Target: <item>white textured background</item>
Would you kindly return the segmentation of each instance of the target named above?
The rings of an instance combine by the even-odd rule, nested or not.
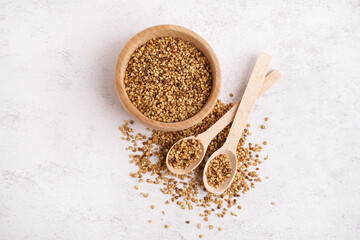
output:
[[[125,1],[121,0],[91,1],[82,0],[54,1],[39,0],[31,1],[0,0],[0,239],[197,239],[201,232],[208,239],[360,239],[360,130],[360,0],[334,1],[188,1]],[[118,127],[128,116],[117,99],[114,87],[114,71],[117,57],[125,43],[135,34],[145,28],[160,24],[178,24],[192,29],[204,37],[212,46],[220,59],[223,75],[222,101],[230,101],[228,96],[231,91],[239,99],[258,53],[263,51],[273,56],[272,68],[278,69],[284,77],[257,104],[249,122],[253,125],[253,140],[270,142],[263,152],[271,157],[261,168],[263,182],[239,200],[243,208],[237,218],[228,215],[225,219],[211,218],[210,224],[223,227],[225,231],[209,230],[206,226],[200,231],[196,227],[198,212],[180,211],[178,207],[163,204],[167,197],[161,194],[157,186],[140,185],[140,191],[133,190],[135,182],[128,174],[136,168],[130,164]],[[265,132],[258,129],[265,116],[271,117]],[[140,192],[147,192],[151,195],[146,199],[139,196]],[[150,210],[149,204],[156,204],[156,210]],[[169,224],[171,228],[164,230],[164,224]],[[162,217],[161,210],[165,210],[168,214]],[[137,123],[137,129],[145,129]],[[152,225],[146,222],[152,218]],[[184,224],[190,219],[191,225]]]

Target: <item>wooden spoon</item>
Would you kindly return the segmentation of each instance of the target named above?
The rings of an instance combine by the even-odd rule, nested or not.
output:
[[[204,132],[196,136],[191,136],[180,140],[173,145],[168,152],[166,159],[166,164],[168,168],[172,173],[181,175],[182,174],[186,174],[190,172],[196,168],[200,164],[204,157],[209,144],[213,138],[229,124],[233,121],[237,110],[241,102],[238,102],[223,116],[214,124],[208,129]],[[169,164],[168,159],[169,158],[168,153],[172,150],[173,146],[181,141],[188,139],[195,139],[200,141],[201,145],[202,151],[199,158],[195,161],[191,163],[187,168],[183,169],[174,168],[173,166]],[[276,70],[274,70],[268,74],[265,79],[260,93],[258,96],[259,98],[263,94],[275,84],[281,77],[280,73]]]
[[[264,81],[265,76],[270,64],[271,60],[271,56],[261,53],[256,63],[238,108],[229,133],[224,145],[211,155],[204,168],[203,177],[204,185],[209,192],[216,194],[220,194],[224,192],[232,183],[234,178],[237,171],[237,147],[250,114],[252,109],[255,104],[256,99],[260,92]],[[210,162],[218,155],[223,154],[228,156],[230,160],[231,166],[231,175],[227,178],[225,182],[217,188],[213,187],[208,184],[208,180],[206,174]]]

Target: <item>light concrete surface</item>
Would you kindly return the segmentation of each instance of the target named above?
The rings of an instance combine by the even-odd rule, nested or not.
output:
[[[204,1],[137,1],[110,0],[98,1],[72,0],[56,1],[40,0],[24,1],[0,0],[0,240],[32,239],[197,239],[201,232],[205,239],[360,239],[360,4],[358,0],[336,1],[332,0],[312,1]],[[272,68],[280,71],[283,76],[279,83],[258,100],[249,122],[254,126],[252,140],[270,142],[263,151],[270,158],[259,170],[264,181],[239,199],[243,208],[238,217],[211,218],[209,224],[223,227],[225,231],[209,230],[205,222],[201,231],[196,228],[199,210],[181,211],[177,206],[163,204],[167,197],[159,191],[159,187],[146,184],[140,185],[140,192],[147,192],[151,195],[145,200],[133,188],[135,181],[128,174],[136,168],[130,164],[118,127],[126,119],[130,118],[118,101],[114,87],[114,73],[117,57],[125,43],[135,34],[145,28],[159,24],[178,24],[192,29],[204,37],[213,47],[221,62],[223,76],[222,101],[230,102],[229,93],[233,92],[237,101],[240,97],[258,53],[263,51],[273,56]],[[266,115],[270,118],[265,131],[258,128]],[[143,133],[144,127],[136,123],[136,128]],[[149,209],[151,204],[157,205],[155,210]],[[167,211],[164,217],[161,210]],[[164,224],[171,227],[165,230]]]

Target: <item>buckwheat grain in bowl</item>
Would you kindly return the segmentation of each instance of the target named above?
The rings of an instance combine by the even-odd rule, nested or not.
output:
[[[209,61],[202,52],[189,42],[173,37],[168,36],[151,39],[135,50],[130,59],[125,74],[124,82],[126,92],[133,105],[143,114],[147,117],[154,120],[167,123],[178,122],[188,119],[197,114],[205,104],[211,94],[212,86],[212,73]]]
[[[205,118],[215,105],[220,93],[221,85],[221,73],[220,64],[214,51],[204,38],[193,31],[182,26],[170,25],[158,25],[143,30],[130,39],[123,48],[117,61],[115,75],[115,81],[118,97],[125,110],[136,120],[153,129],[164,131],[176,131],[190,128]]]

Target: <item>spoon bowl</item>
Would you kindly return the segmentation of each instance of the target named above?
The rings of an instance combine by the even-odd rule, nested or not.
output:
[[[204,187],[205,186],[207,190],[215,194],[222,194],[232,183],[235,177],[237,170],[237,160],[236,153],[228,149],[222,148],[220,148],[210,156],[210,157],[206,163],[203,174]],[[208,180],[206,175],[206,171],[209,167],[210,162],[217,156],[222,154],[225,155],[229,156],[232,171],[230,177],[228,177],[224,183],[217,188],[213,187],[208,184]]]
[[[181,139],[174,144],[172,146],[169,150],[166,156],[166,163],[167,167],[172,173],[181,175],[186,174],[190,172],[196,168],[201,162],[205,155],[207,146],[205,147],[202,140],[199,138],[192,136],[189,137]],[[174,168],[169,162],[169,154],[175,145],[176,145],[182,141],[187,140],[190,139],[199,140],[201,147],[201,153],[199,156],[199,158],[189,164],[189,166],[183,169],[181,168]]]

